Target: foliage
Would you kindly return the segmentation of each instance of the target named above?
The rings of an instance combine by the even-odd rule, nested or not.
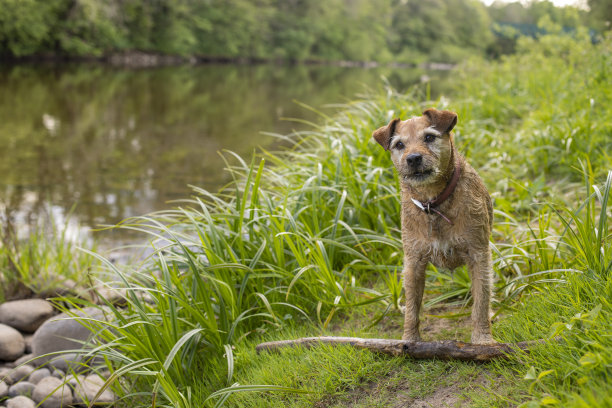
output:
[[[415,1],[403,2],[388,0],[321,0],[313,1],[291,0],[212,0],[208,1],[174,0],[147,1],[141,0],[23,0],[0,0],[0,55],[16,57],[46,54],[73,56],[102,56],[113,52],[136,51],[181,55],[196,55],[212,57],[230,57],[275,58],[293,60],[315,59],[336,60],[417,62],[426,58],[444,61],[456,61],[462,56],[482,51],[489,39],[487,14],[484,6],[477,1],[441,0],[424,3]]]
[[[584,176],[589,191],[603,180],[612,165],[610,155],[608,74],[611,62],[610,39],[594,47],[588,39],[552,36],[520,45],[518,54],[495,64],[473,61],[458,69],[454,103],[445,98],[424,102],[418,90],[402,95],[391,91],[349,103],[341,113],[325,119],[325,124],[287,138],[295,147],[278,153],[265,152],[262,159],[248,164],[236,156],[228,155],[228,170],[234,180],[218,194],[196,189],[196,196],[179,209],[128,220],[121,227],[147,233],[157,253],[137,271],[129,274],[108,264],[130,290],[127,310],[111,309],[115,316],[106,332],[106,322],[90,322],[105,340],[97,348],[108,360],[109,369],[126,376],[117,386],[135,405],[149,406],[152,400],[184,406],[224,403],[234,391],[273,389],[259,384],[244,388],[235,384],[236,364],[249,364],[233,350],[247,338],[297,325],[310,332],[328,329],[337,317],[366,305],[378,306],[367,324],[374,324],[402,303],[397,277],[402,262],[397,184],[386,153],[370,140],[371,131],[392,118],[414,116],[430,105],[458,110],[461,121],[455,134],[459,144],[484,177],[494,197],[497,217],[493,237],[498,311],[506,317],[494,327],[494,336],[504,341],[540,338],[545,328],[556,327],[570,345],[569,352],[557,344],[530,356],[537,384],[520,388],[512,398],[517,403],[534,398],[544,403],[550,396],[568,407],[607,388],[608,340],[601,337],[609,328],[610,225],[607,221],[611,178],[581,205],[575,203]],[[435,300],[465,300],[470,288],[463,272],[435,271],[428,280],[428,297],[454,290],[454,298]],[[301,384],[281,382],[285,391],[293,391]],[[586,382],[594,385],[590,391],[579,387]],[[540,374],[553,368],[559,375]],[[520,364],[507,368],[520,371]],[[201,372],[209,373],[203,382]]]
[[[37,297],[51,297],[65,295],[78,288],[88,286],[93,278],[90,273],[96,265],[92,258],[77,250],[78,245],[86,246],[87,242],[80,241],[69,222],[62,226],[51,225],[47,226],[41,225],[28,232],[27,239],[21,238],[16,230],[9,214],[3,214],[0,219],[0,302],[32,296]]]

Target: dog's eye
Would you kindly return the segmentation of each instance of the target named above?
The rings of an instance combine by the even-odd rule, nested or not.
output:
[[[404,144],[400,141],[401,142],[397,142],[394,146],[394,148],[400,150],[404,148]]]
[[[427,133],[429,134],[425,134],[424,138],[425,142],[432,142],[436,139],[436,135],[435,135],[431,133]]]

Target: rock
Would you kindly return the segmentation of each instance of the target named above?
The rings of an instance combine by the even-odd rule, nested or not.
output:
[[[0,398],[2,398],[8,395],[9,386],[4,381],[0,381]]]
[[[40,368],[35,371],[31,373],[28,379],[28,381],[34,384],[36,384],[42,380],[44,378],[51,376],[51,371],[47,368]]]
[[[59,379],[54,377],[46,377],[39,382],[35,387],[32,395],[32,399],[39,404],[41,408],[58,408],[67,406],[72,404],[73,400],[72,394],[70,388]]]
[[[48,363],[49,368],[57,369],[67,373],[70,372],[81,372],[87,370],[88,368],[82,361],[81,355],[74,353],[67,353],[58,356],[51,359]]]
[[[51,371],[51,376],[59,379],[63,379],[65,376],[65,372],[59,369],[53,369],[52,373]]]
[[[33,353],[36,357],[55,352],[81,349],[83,345],[91,336],[91,332],[74,318],[64,313],[62,313],[44,323],[35,333],[32,342],[32,349]],[[103,319],[103,313],[99,308],[89,307],[75,313],[79,317],[88,316],[95,319]],[[55,356],[50,356],[40,357],[41,363],[46,362]]]
[[[30,397],[35,387],[35,384],[25,381],[23,381],[18,383],[11,386],[8,391],[8,397],[26,396]]]
[[[27,334],[23,336],[24,338],[25,343],[26,347],[25,349],[25,353],[30,354],[32,353],[32,341],[33,335],[31,334]]]
[[[18,383],[20,381],[28,377],[34,372],[35,368],[29,365],[23,365],[11,370],[8,375],[8,377],[10,380],[12,384]]]
[[[8,400],[6,407],[9,408],[34,408],[36,407],[36,403],[31,399],[27,397],[23,396],[19,396]]]
[[[33,333],[37,329],[47,320],[53,315],[54,310],[52,304],[42,299],[25,299],[6,302],[0,305],[0,323],[8,325],[20,331],[28,333]]]
[[[12,370],[12,368],[6,367],[2,367],[4,368],[0,368],[0,381],[4,381],[7,385],[11,385],[13,383],[10,377],[10,374]]]
[[[127,304],[127,290],[123,288],[118,288],[104,287],[97,290],[98,297],[98,304],[103,305],[107,302],[114,306],[122,307]]]
[[[11,327],[0,323],[0,360],[10,361],[14,361],[23,355],[25,350],[25,342],[23,336],[18,331]]]
[[[33,357],[33,355],[31,354],[25,354],[13,362],[14,366],[17,367],[21,365],[29,362]],[[33,365],[35,364],[30,364]]]
[[[94,398],[102,388],[104,386],[105,380],[96,375],[91,375],[86,377],[84,381],[82,381],[75,386],[74,393],[74,398],[75,404],[79,404],[88,405]],[[109,389],[105,389],[95,401],[95,405],[104,404],[112,404],[115,400],[115,394]]]
[[[77,374],[78,375],[69,374],[69,375],[65,377],[64,381],[68,384],[74,389],[77,385],[77,384],[82,382],[87,378],[83,375]]]

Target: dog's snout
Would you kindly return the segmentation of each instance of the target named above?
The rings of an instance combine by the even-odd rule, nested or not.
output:
[[[406,158],[406,160],[409,166],[414,167],[421,165],[422,161],[422,155],[417,153],[412,153],[414,154],[409,154]]]

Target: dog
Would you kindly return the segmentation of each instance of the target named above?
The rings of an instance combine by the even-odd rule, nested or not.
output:
[[[389,152],[398,174],[401,188],[401,226],[404,255],[403,277],[406,301],[403,340],[420,342],[419,317],[425,283],[425,273],[428,263],[451,270],[467,264],[472,282],[472,293],[473,301],[471,342],[477,344],[491,344],[496,342],[491,335],[490,308],[492,272],[492,259],[489,244],[493,218],[492,202],[486,187],[477,173],[457,151],[451,133],[457,122],[457,113],[431,108],[424,111],[421,116],[402,121],[398,117],[372,133],[373,139]]]

